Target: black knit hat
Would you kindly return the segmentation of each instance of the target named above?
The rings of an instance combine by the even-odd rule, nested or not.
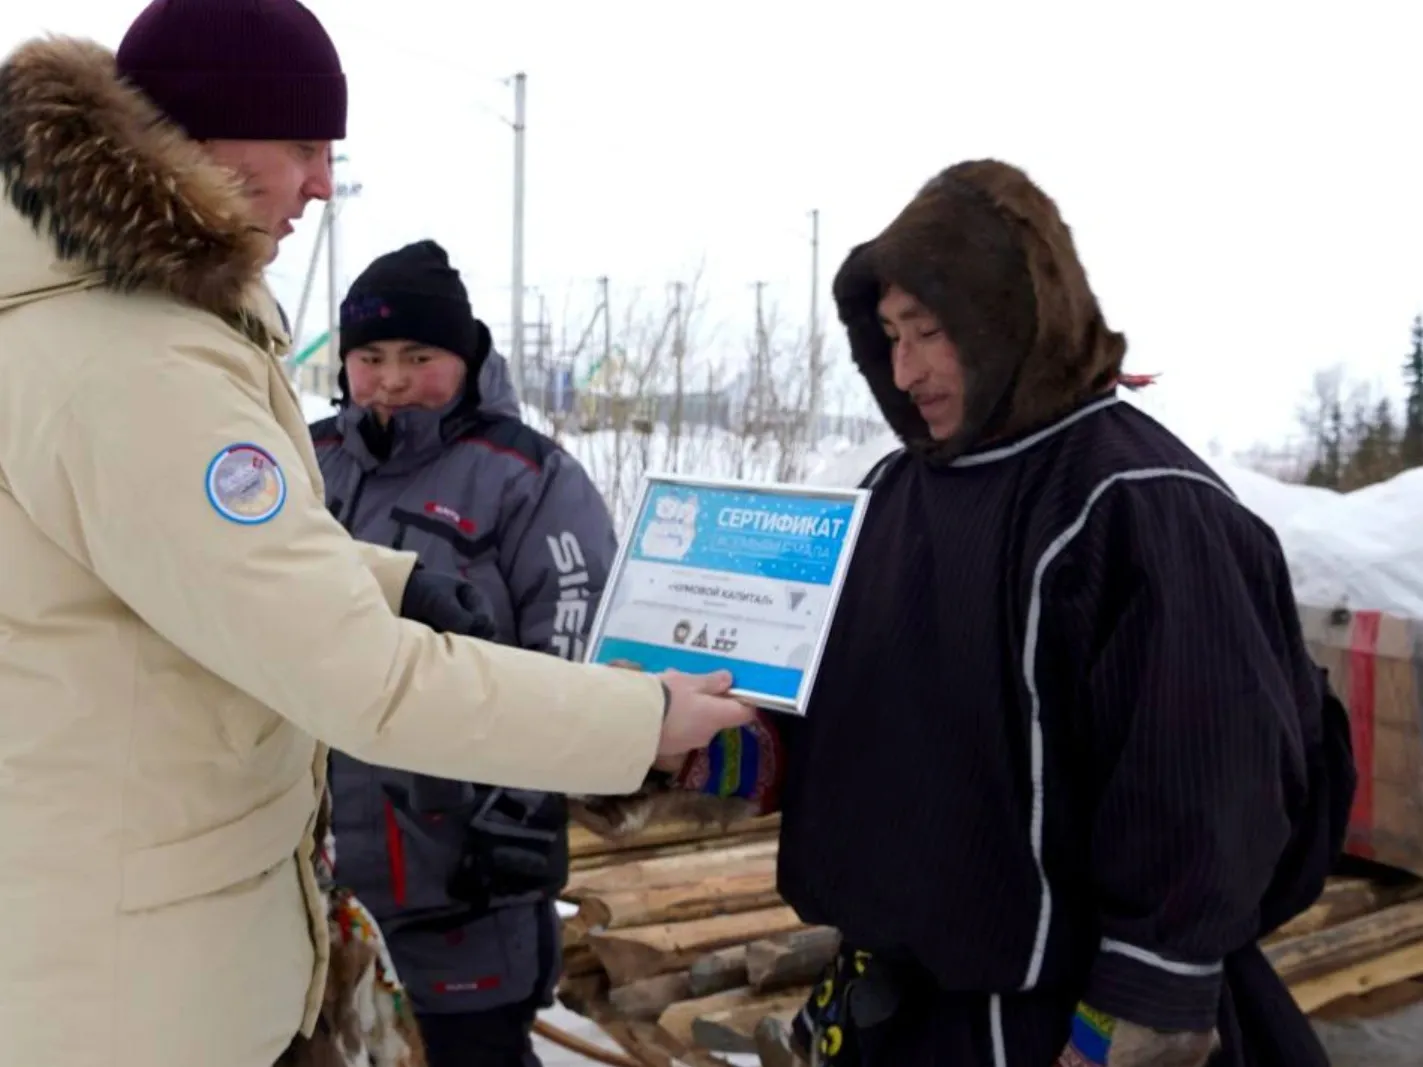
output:
[[[406,340],[449,351],[464,359],[473,378],[492,348],[488,328],[474,317],[460,274],[450,264],[445,250],[433,240],[422,240],[375,259],[354,282],[340,308],[339,351],[342,360],[353,350],[379,341]]]
[[[347,85],[335,47],[318,20],[299,0],[153,0],[131,25],[116,52],[117,74],[145,93],[164,115],[195,139],[334,141],[346,135]]]

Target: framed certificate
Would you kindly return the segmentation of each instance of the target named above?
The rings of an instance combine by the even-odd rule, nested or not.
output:
[[[629,525],[616,558],[587,643],[589,662],[633,664],[652,673],[671,668],[693,674],[726,668],[733,676],[733,694],[765,708],[804,715],[868,500],[867,490],[734,482],[672,475],[645,476]]]

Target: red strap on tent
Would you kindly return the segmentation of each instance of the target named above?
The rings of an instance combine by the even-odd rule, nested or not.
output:
[[[1350,817],[1350,835],[1351,851],[1362,858],[1373,859],[1374,804],[1376,680],[1377,654],[1381,617],[1378,611],[1358,611],[1354,616],[1350,652],[1348,705],[1355,761],[1358,777],[1354,802]]]

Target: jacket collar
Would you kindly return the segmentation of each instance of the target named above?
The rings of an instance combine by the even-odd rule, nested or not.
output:
[[[403,475],[433,462],[448,446],[473,428],[471,420],[463,411],[460,398],[440,410],[410,410],[397,413],[385,428],[379,427],[374,417],[367,409],[349,403],[337,414],[336,423],[344,451],[350,455],[364,471],[393,475]]]

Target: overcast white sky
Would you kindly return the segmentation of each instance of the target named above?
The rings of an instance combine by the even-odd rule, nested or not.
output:
[[[959,159],[993,154],[1026,167],[1060,203],[1111,323],[1129,335],[1129,370],[1162,372],[1150,405],[1189,439],[1240,448],[1287,435],[1315,369],[1345,362],[1353,374],[1396,390],[1412,317],[1423,307],[1423,150],[1418,133],[1423,5],[1407,0],[1299,3],[1234,0],[1177,5],[1101,0],[1054,3],[878,0],[874,5],[736,0],[694,5],[643,0],[476,2],[459,9],[443,0],[311,0],[339,47],[353,87],[348,176],[365,187],[345,216],[343,270],[347,282],[375,255],[427,235],[449,246],[496,335],[509,321],[512,92],[502,81],[518,69],[529,73],[526,279],[577,320],[593,306],[596,276],[611,276],[617,301],[639,285],[655,292],[705,259],[712,317],[734,332],[750,330],[757,279],[797,324],[809,313],[809,209],[822,211],[823,307],[833,334],[828,282],[847,248],[877,231],[931,173]],[[133,0],[49,0],[0,15],[0,50],[42,31],[84,34],[114,46],[141,5]],[[318,212],[315,206],[273,270],[280,295],[295,308]]]

